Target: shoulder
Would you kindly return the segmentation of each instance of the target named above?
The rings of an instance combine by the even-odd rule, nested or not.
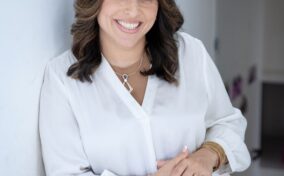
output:
[[[67,72],[69,68],[73,63],[77,62],[77,60],[70,49],[67,50],[55,57],[47,61],[44,72],[44,79],[45,81],[49,80],[53,82],[57,80],[58,83],[61,82],[61,84],[66,84],[67,81],[70,81],[72,78],[67,75]]]
[[[69,49],[67,50],[55,57],[51,59],[47,62],[46,67],[53,70],[57,72],[66,71],[76,60],[72,53],[73,52]]]
[[[177,33],[176,31],[175,37],[178,44],[179,50],[182,50],[184,52],[189,50],[199,52],[197,51],[202,51],[203,47],[203,43],[197,38],[196,38],[189,34],[185,32],[179,31]]]
[[[182,67],[187,67],[184,69],[192,69],[196,68],[197,69],[201,68],[204,57],[205,56],[207,51],[206,50],[201,40],[198,39],[194,37],[187,33],[179,31],[175,34],[177,43],[178,45],[178,54],[180,65],[181,66],[182,64]]]
[[[53,75],[58,77],[61,79],[63,79],[67,77],[67,73],[68,69],[71,65],[77,61],[75,57],[70,49],[67,50],[57,56],[53,58],[48,61],[47,62],[45,68],[45,74],[53,74]]]
[[[185,41],[189,42],[193,42],[193,43],[197,41],[198,39],[194,37],[188,33],[181,31],[177,31],[176,34],[175,34],[179,41],[182,40],[184,42]]]

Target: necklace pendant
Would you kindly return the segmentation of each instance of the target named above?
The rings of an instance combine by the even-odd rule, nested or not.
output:
[[[133,90],[133,87],[129,84],[128,79],[129,76],[127,74],[123,74],[122,76],[123,80],[123,84],[127,89],[129,92],[130,94]]]
[[[122,77],[123,78],[126,83],[127,81],[129,76],[127,74],[123,74]]]
[[[128,90],[130,94],[133,90],[133,87],[127,82],[125,83],[127,87],[126,87]]]

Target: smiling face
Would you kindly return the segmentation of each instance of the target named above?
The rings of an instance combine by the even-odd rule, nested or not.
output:
[[[100,28],[100,35],[101,39],[106,41],[109,43],[125,48],[132,48],[136,46],[145,42],[145,35],[151,28],[155,22],[158,10],[158,0],[104,0],[99,13],[98,17],[98,21]]]

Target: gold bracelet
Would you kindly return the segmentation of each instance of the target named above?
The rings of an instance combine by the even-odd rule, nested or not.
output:
[[[216,166],[213,168],[213,172],[214,171],[218,169],[224,164],[228,162],[226,155],[223,149],[218,143],[210,141],[206,141],[208,142],[203,143],[200,148],[205,148],[211,151],[216,153],[218,157],[218,161]]]

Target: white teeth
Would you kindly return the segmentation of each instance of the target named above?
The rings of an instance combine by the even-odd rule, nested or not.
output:
[[[117,22],[125,28],[131,30],[132,30],[138,27],[139,23],[128,23],[121,20],[117,20]]]

